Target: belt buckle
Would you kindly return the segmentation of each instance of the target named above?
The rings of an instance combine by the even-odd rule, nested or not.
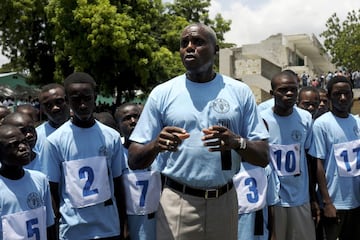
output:
[[[205,199],[214,198],[218,198],[219,194],[219,190],[217,189],[208,189],[210,190],[205,190]],[[209,197],[209,193],[212,193],[215,192],[215,197]]]

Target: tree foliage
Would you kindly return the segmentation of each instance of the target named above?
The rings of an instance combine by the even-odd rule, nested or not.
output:
[[[167,8],[169,13],[174,15],[183,17],[190,23],[197,22],[201,22],[210,26],[214,29],[218,39],[220,47],[230,47],[236,45],[231,43],[224,43],[224,34],[230,30],[231,20],[225,20],[221,14],[216,14],[215,19],[210,19],[209,14],[209,8],[211,5],[211,0],[195,0],[191,1],[185,0],[174,0],[173,3],[168,3],[165,5]]]
[[[47,17],[44,11],[44,8],[47,4],[47,0],[0,0],[0,40],[3,48],[2,53],[10,59],[11,63],[6,66],[12,70],[18,71],[19,69],[31,71],[31,80],[43,82],[52,81],[55,67],[53,46],[52,44],[53,40],[51,35],[52,31],[51,25],[48,24]]]
[[[353,10],[347,14],[346,21],[345,19],[342,23],[335,12],[327,21],[326,24],[327,29],[319,35],[325,38],[324,43],[325,48],[329,52],[332,57],[332,62],[338,66],[342,66],[348,68],[346,69],[360,70],[360,9],[356,10],[358,11]]]
[[[24,68],[29,70],[32,78],[36,83],[43,84],[54,81],[60,82],[68,75],[74,71],[84,71],[93,75],[99,86],[102,93],[113,94],[115,88],[119,94],[118,102],[124,101],[120,97],[132,98],[134,88],[148,92],[153,86],[185,71],[178,56],[180,31],[190,22],[203,22],[213,27],[217,34],[220,42],[224,40],[223,36],[230,28],[230,21],[224,20],[219,13],[213,21],[208,15],[209,0],[180,1],[175,1],[174,4],[163,5],[161,0],[1,0],[0,5],[0,23],[1,41],[5,55],[11,57],[11,63],[5,67]]]

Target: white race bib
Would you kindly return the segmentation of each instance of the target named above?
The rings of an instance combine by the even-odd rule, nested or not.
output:
[[[161,178],[159,172],[151,171],[146,171],[142,172],[135,172],[122,175],[124,181],[126,201],[127,215],[143,215],[156,212],[159,204],[161,191]]]
[[[253,212],[263,208],[266,204],[267,179],[264,168],[259,167],[253,167],[255,168],[244,170],[246,171],[241,171],[233,177],[234,186],[235,186],[238,198],[238,202],[239,206],[238,211],[239,214]]]
[[[89,158],[69,161],[64,161],[63,164],[65,179],[65,190],[68,195],[73,207],[77,208],[81,208],[94,205],[105,201],[111,198],[111,194],[109,180],[106,158],[103,156]]]
[[[24,240],[22,239],[40,240],[47,239],[46,213],[46,207],[44,206],[38,208],[26,211],[20,212],[15,213],[2,216],[3,238],[5,240]]]
[[[270,144],[270,155],[271,161],[279,177],[280,176],[290,176],[300,174],[300,144],[281,145],[275,144]]]
[[[350,177],[359,176],[360,174],[360,140],[355,140],[349,142],[334,144],[334,153],[336,161],[338,167],[339,175],[343,177]]]

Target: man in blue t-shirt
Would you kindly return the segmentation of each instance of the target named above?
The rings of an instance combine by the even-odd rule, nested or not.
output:
[[[133,169],[143,169],[149,167],[155,159],[162,165],[161,169],[164,179],[164,186],[157,215],[157,239],[217,239],[237,239],[238,204],[235,190],[233,186],[232,177],[238,172],[241,160],[260,166],[266,166],[268,162],[268,133],[258,113],[254,97],[249,87],[241,82],[214,72],[213,65],[218,48],[215,32],[209,27],[200,23],[196,23],[186,26],[180,37],[180,55],[187,72],[155,87],[150,94],[137,124],[130,138],[132,142],[129,148],[129,167]]]
[[[313,139],[308,153],[317,159],[317,171],[318,193],[322,210],[321,222],[324,228],[325,235],[326,239],[353,239],[360,235],[360,171],[359,164],[360,132],[360,119],[349,112],[351,108],[353,99],[352,85],[346,77],[342,76],[335,76],[327,83],[328,97],[332,106],[330,111],[323,114],[315,120],[313,128]]]

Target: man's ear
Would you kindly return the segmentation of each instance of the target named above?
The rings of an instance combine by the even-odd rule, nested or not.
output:
[[[215,53],[214,54],[218,53],[219,49],[219,45],[215,45]]]

